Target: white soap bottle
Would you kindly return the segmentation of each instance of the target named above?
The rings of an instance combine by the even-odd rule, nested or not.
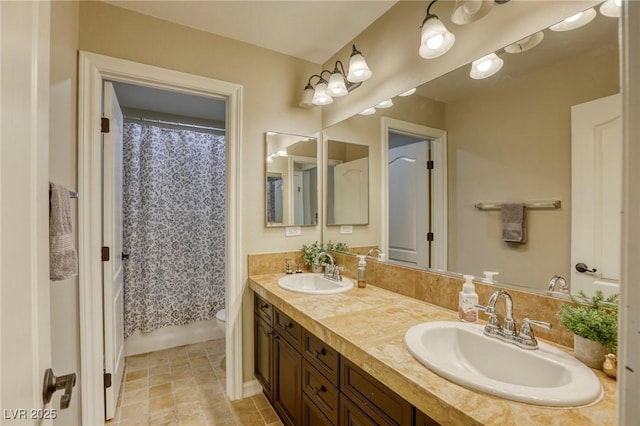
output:
[[[358,264],[357,273],[357,284],[358,288],[365,288],[366,286],[366,255],[358,255],[359,260]]]
[[[472,323],[477,322],[478,316],[478,310],[476,306],[478,303],[479,299],[472,281],[474,277],[471,275],[464,275],[465,282],[464,282],[462,290],[459,294],[459,303],[458,312],[460,321]]]

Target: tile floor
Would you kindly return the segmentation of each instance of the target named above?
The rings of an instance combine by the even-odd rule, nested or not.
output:
[[[110,426],[165,425],[177,426],[190,425],[283,425],[263,394],[237,401],[229,401],[225,394],[224,339],[220,339],[144,354],[126,357],[124,380],[121,389],[115,418],[106,424]]]

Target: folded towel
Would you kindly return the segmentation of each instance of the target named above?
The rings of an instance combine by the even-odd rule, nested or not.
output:
[[[65,280],[78,274],[78,265],[77,254],[73,244],[70,202],[69,201],[69,190],[63,186],[55,183],[50,183],[50,213],[49,228],[50,250],[50,279],[53,281]]]
[[[526,223],[526,217],[524,203],[504,203],[501,208],[502,214],[502,220],[503,226],[502,233],[503,241],[508,242],[515,242],[523,244],[527,242]]]

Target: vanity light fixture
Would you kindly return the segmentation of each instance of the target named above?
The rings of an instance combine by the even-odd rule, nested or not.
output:
[[[327,105],[333,102],[333,98],[346,95],[360,86],[362,82],[370,78],[372,74],[361,52],[353,45],[353,49],[351,54],[348,73],[345,72],[344,67],[341,61],[336,61],[333,71],[324,70],[319,74],[314,74],[309,78],[304,90],[299,106],[304,107],[311,107],[315,105]],[[323,77],[325,73],[329,74],[328,80]],[[312,80],[317,77],[317,82],[313,85]]]
[[[327,93],[328,87],[328,82],[321,77],[316,85],[313,96],[312,101],[313,105],[327,105],[333,102],[333,98]]]
[[[422,58],[429,59],[435,58],[440,56],[447,52],[453,45],[455,41],[455,35],[448,31],[437,15],[430,13],[430,9],[437,0],[432,0],[427,8],[426,15],[421,26],[421,42],[419,50],[419,54]]]
[[[599,10],[601,14],[608,17],[612,17],[617,18],[621,16],[621,10],[622,0],[607,0],[600,6]]]
[[[376,113],[376,108],[374,107],[369,107],[359,113],[361,115],[372,115]]]
[[[411,89],[398,95],[399,96],[403,97],[412,95],[413,94],[416,92],[416,88],[415,87]]]
[[[544,38],[544,34],[542,30],[538,32],[509,45],[504,48],[505,52],[513,54],[521,53],[529,50],[537,46]]]
[[[503,67],[504,61],[495,54],[497,53],[492,53],[472,62],[472,67],[470,73],[470,77],[474,79],[482,79],[487,78],[495,74]]]
[[[386,100],[379,103],[374,107],[378,108],[389,108],[393,106],[393,102],[390,98]]]
[[[276,151],[276,156],[279,157],[288,157],[288,153],[286,149],[287,148]]]
[[[586,10],[573,15],[560,22],[549,27],[550,30],[555,31],[567,31],[575,29],[585,25],[595,18],[596,12],[594,8],[590,8]]]
[[[453,12],[451,16],[451,20],[454,24],[463,25],[474,22],[487,15],[491,11],[494,4],[494,0],[456,0]]]

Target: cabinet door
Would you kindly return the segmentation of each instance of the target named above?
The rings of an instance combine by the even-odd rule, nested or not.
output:
[[[296,426],[300,424],[301,417],[302,397],[302,380],[301,376],[302,368],[302,356],[287,341],[277,334],[274,339],[275,359],[275,381],[273,405],[280,418],[285,425],[289,425]]]
[[[302,403],[302,426],[336,426],[336,424],[330,421],[323,413],[313,402],[306,394],[303,394]]]
[[[416,426],[440,426],[440,424],[431,418],[427,415],[416,408],[415,411],[416,412],[415,423]]]
[[[269,401],[273,403],[274,389],[274,347],[273,328],[266,322],[258,316],[254,316],[254,370],[255,376],[262,386],[266,397]]]

